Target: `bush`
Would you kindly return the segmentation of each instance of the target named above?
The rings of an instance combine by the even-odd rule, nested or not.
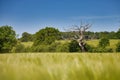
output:
[[[61,44],[57,46],[56,51],[57,52],[69,52],[69,43],[64,43],[66,44]]]
[[[55,52],[57,47],[60,43],[57,43],[55,42],[50,45],[46,45],[44,44],[36,46],[32,46],[32,51],[35,52]]]
[[[93,52],[94,47],[93,47],[90,45],[86,44],[85,47],[87,52]]]
[[[105,47],[110,45],[109,39],[105,38],[101,38],[103,39],[100,39],[99,43],[99,47],[105,48]]]
[[[19,53],[24,52],[25,52],[25,46],[22,44],[18,43],[12,50],[11,52]]]
[[[80,48],[78,42],[76,40],[72,40],[69,44],[69,52],[76,52],[80,51]]]
[[[41,45],[37,46],[32,46],[32,51],[35,52],[48,52],[49,50],[49,46],[45,45]]]
[[[57,46],[58,46],[62,43],[56,42],[55,42],[50,45],[49,46],[49,50],[47,51],[52,52],[56,52]]]
[[[63,44],[59,42],[55,42],[50,45],[45,45],[33,46],[32,49],[33,52],[69,52],[69,43],[67,43]]]
[[[32,52],[32,48],[28,46],[29,47],[25,47],[25,45],[18,41],[16,45],[11,51],[11,52],[16,53],[28,52]]]
[[[116,52],[120,52],[120,42],[118,42],[116,46]]]
[[[79,45],[77,41],[76,40],[72,40],[69,44],[69,52],[81,52],[80,46]],[[93,52],[93,49],[95,49],[91,46],[87,44],[85,44],[85,48],[86,52]]]

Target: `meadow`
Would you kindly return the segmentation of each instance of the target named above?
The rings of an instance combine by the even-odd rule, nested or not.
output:
[[[116,44],[120,41],[119,39],[110,39],[110,47],[112,48],[116,48]],[[88,43],[88,44],[96,47],[99,43],[99,40],[89,40],[85,42]]]
[[[96,46],[95,47],[98,45],[99,41],[100,40],[94,39],[96,40],[89,40],[85,41],[86,43],[92,46]],[[118,39],[110,39],[110,47],[112,48],[116,46],[116,45],[120,40]],[[33,42],[22,42],[23,45],[25,45],[25,47],[32,46]],[[67,42],[70,42],[70,40],[59,40],[55,42],[58,42],[63,43],[63,44]]]
[[[19,53],[8,54],[10,53],[6,54],[0,54],[0,80],[120,80],[120,54],[118,53],[79,53]]]
[[[118,39],[110,39],[110,46],[109,44],[108,48],[112,48],[115,53],[116,45],[120,40]],[[94,40],[90,40],[84,41],[91,46],[96,47],[97,47],[99,43],[99,39],[92,39]],[[31,47],[33,43],[34,42],[22,42],[22,44],[26,47]],[[62,44],[69,43],[71,41],[69,40],[58,40],[55,42],[60,42]]]

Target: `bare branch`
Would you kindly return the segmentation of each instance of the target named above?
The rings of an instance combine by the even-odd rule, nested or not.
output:
[[[83,31],[85,31],[91,27],[93,25],[91,24],[87,24],[83,27]]]
[[[82,20],[80,26],[74,25],[73,26],[71,29],[73,30],[71,31],[76,31],[78,35],[79,32],[79,39],[78,42],[79,40],[79,44],[83,52],[85,51],[85,44],[83,40],[84,40],[84,32],[92,26],[91,24],[87,24],[83,25]]]

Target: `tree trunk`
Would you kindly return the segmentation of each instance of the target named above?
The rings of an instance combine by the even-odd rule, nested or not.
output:
[[[82,52],[86,52],[87,48],[86,50],[85,44],[86,45],[84,41],[83,42],[84,38],[84,32],[91,27],[91,24],[87,24],[83,25],[81,21],[81,25],[80,26],[74,25],[74,29],[73,27],[74,30],[79,32],[79,38],[78,42]]]
[[[80,31],[80,35],[79,44],[80,47],[82,52],[85,52],[86,51],[85,46],[85,42],[83,41],[84,39],[84,33],[83,32],[85,31]]]
[[[85,43],[84,42],[80,40],[79,42],[79,46],[80,46],[82,52],[83,52],[87,51],[85,49]]]

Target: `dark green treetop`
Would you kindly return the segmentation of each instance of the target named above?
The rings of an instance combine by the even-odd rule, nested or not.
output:
[[[59,37],[60,33],[59,30],[52,27],[47,27],[43,29],[42,29],[37,32],[36,31],[34,43],[33,45],[37,46],[36,45],[44,44],[48,45],[52,43],[56,40],[59,39],[60,35]]]
[[[0,29],[0,52],[4,53],[3,52],[5,53],[6,51],[6,53],[11,51],[11,50],[13,47],[13,45],[14,47],[17,41],[16,38],[16,34],[12,27],[10,26],[6,26],[8,25],[5,26],[1,26]]]

